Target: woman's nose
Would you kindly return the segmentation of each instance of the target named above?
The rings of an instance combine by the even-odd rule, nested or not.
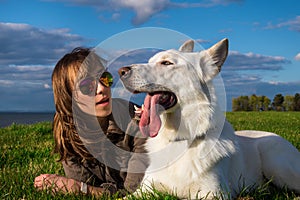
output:
[[[96,95],[99,94],[103,94],[103,90],[106,88],[99,82],[97,82]]]

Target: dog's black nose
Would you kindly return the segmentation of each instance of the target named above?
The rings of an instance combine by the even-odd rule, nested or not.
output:
[[[127,74],[131,69],[131,67],[127,66],[125,67],[123,67],[118,70],[118,73],[120,77],[121,77]]]

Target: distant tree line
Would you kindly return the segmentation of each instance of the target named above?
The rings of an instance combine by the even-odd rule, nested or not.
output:
[[[264,96],[257,96],[254,94],[250,96],[241,96],[232,99],[232,111],[268,111],[272,110],[279,111],[300,111],[300,94],[296,93],[294,96],[290,95],[283,96],[282,94],[276,94],[272,102],[268,97]]]

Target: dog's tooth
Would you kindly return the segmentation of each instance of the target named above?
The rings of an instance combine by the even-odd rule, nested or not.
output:
[[[141,109],[143,112],[144,108],[144,104],[143,103]]]
[[[144,106],[143,104],[141,108],[140,108],[135,105],[134,106],[135,111],[133,111],[137,114],[141,114],[144,108]]]
[[[139,110],[140,108],[135,105],[134,106],[135,111]]]
[[[140,110],[135,110],[134,112],[137,114],[141,114],[142,111]]]

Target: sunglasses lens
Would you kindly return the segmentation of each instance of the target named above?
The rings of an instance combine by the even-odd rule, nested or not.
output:
[[[90,77],[83,79],[80,83],[79,85],[80,91],[83,93],[81,94],[88,95],[92,94],[95,90],[95,79],[91,77]]]
[[[101,76],[99,80],[103,85],[107,87],[111,87],[113,84],[113,76],[108,72],[104,72]]]

